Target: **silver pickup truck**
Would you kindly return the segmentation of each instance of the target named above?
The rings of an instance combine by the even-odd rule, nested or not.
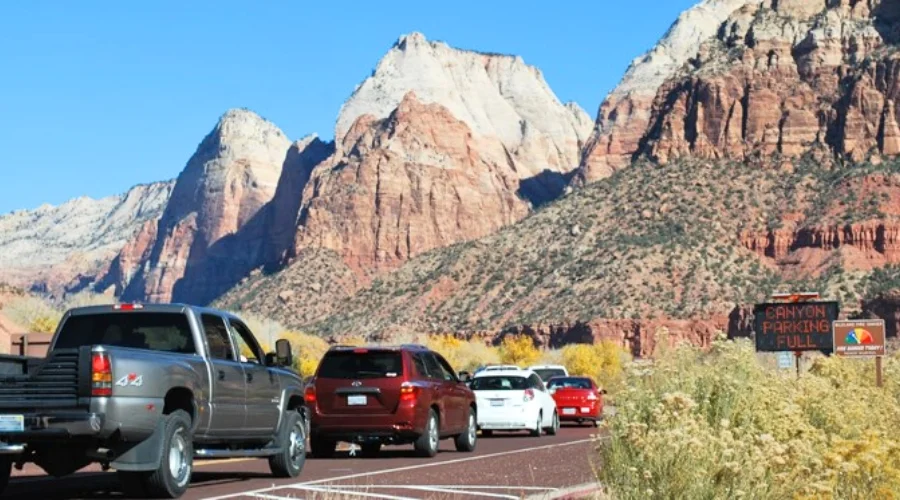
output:
[[[307,427],[301,377],[288,368],[292,363],[291,346],[285,339],[276,342],[276,353],[265,353],[245,323],[236,316],[216,310],[176,304],[155,305],[121,304],[71,309],[64,315],[44,359],[15,356],[0,356],[0,492],[7,486],[13,465],[19,468],[31,461],[55,477],[70,474],[94,462],[116,470],[126,495],[179,498],[190,484],[194,458],[267,457],[274,476],[297,477],[305,464]]]

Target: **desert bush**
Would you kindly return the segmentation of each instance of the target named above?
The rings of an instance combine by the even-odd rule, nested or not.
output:
[[[690,346],[677,346],[652,363],[629,367],[628,387],[617,396],[617,413],[604,424],[611,438],[599,448],[603,465],[598,476],[614,498],[896,498],[900,489],[900,429],[895,425],[900,417],[896,382],[883,389],[875,388],[871,362],[833,358],[818,359],[810,371],[797,379],[793,372],[768,369],[759,364],[750,341],[717,341],[707,353]],[[900,372],[900,358],[886,359],[886,373]]]
[[[441,354],[451,365],[456,371],[472,371],[478,367],[489,364],[496,364],[500,362],[500,356],[498,350],[486,345],[483,341],[473,339],[468,341],[459,339],[449,334],[430,335],[424,343],[427,347]]]
[[[54,332],[57,325],[61,318],[64,311],[54,306],[49,302],[40,298],[32,296],[22,296],[14,299],[8,302],[3,308],[3,313],[19,326],[27,329],[31,332],[44,333],[50,333]]]
[[[588,376],[594,378],[600,386],[610,390],[615,390],[619,388],[622,382],[624,365],[629,359],[627,351],[614,342],[604,340],[596,344],[573,344],[562,348],[562,363],[572,375]]]
[[[516,365],[524,367],[533,364],[539,360],[541,356],[540,350],[535,346],[532,338],[525,335],[506,335],[502,341],[499,350],[500,363]]]

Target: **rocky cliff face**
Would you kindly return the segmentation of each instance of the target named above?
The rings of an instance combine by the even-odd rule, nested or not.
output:
[[[326,248],[341,254],[346,263],[362,273],[393,268],[412,257],[432,249],[486,235],[523,217],[528,211],[527,204],[515,194],[519,187],[515,162],[498,139],[476,135],[466,124],[441,105],[422,103],[414,92],[409,92],[389,116],[380,120],[370,115],[360,116],[345,136],[335,155],[315,171],[304,193],[295,249]]]
[[[84,197],[78,198],[58,206],[45,205],[35,210],[14,212],[0,217],[0,281],[57,295],[87,287],[97,280],[122,248],[144,225],[160,216],[172,190],[172,181],[134,187],[125,194],[96,200]]]
[[[588,181],[604,177],[636,156],[645,155],[664,163],[680,156],[742,159],[754,154],[796,157],[819,147],[858,161],[873,152],[891,155],[900,153],[900,129],[895,101],[900,89],[894,18],[898,18],[896,3],[876,0],[823,0],[709,1],[685,13],[704,20],[696,31],[681,27],[684,17],[652,52],[632,68],[621,86],[603,103],[595,132],[586,146],[579,178]],[[676,55],[661,58],[659,53]]]
[[[202,303],[207,302],[226,290],[236,280],[263,260],[266,218],[263,209],[273,198],[286,161],[294,157],[288,153],[293,144],[275,125],[247,110],[231,110],[223,115],[214,129],[200,144],[177,181],[170,200],[155,230],[147,227],[120,258],[123,278],[137,270],[133,277],[116,281],[127,282],[122,298],[154,301],[186,300]]]
[[[538,69],[525,64],[521,57],[458,50],[440,42],[429,41],[419,32],[401,37],[379,63],[371,76],[361,83],[342,108],[335,128],[335,137],[341,142],[360,117],[369,115],[378,120],[387,118],[409,92],[414,92],[421,103],[437,104],[448,110],[450,115],[467,126],[475,136],[499,140],[515,164],[515,174],[523,184],[523,192],[538,203],[555,197],[561,190],[565,181],[564,176],[578,166],[581,147],[588,137],[592,126],[590,117],[574,103],[562,104],[549,87]]]

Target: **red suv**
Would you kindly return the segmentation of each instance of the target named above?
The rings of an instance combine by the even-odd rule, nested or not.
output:
[[[454,438],[457,451],[473,452],[476,442],[477,411],[474,393],[456,375],[452,367],[442,356],[420,345],[404,345],[393,347],[358,347],[334,346],[327,351],[320,363],[311,385],[306,388],[306,403],[310,411],[310,449],[315,457],[331,457],[339,440],[360,445],[363,456],[375,456],[385,444],[414,444],[417,455],[429,457],[437,455],[440,439]]]

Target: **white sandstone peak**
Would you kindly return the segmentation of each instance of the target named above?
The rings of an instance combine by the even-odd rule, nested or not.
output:
[[[490,54],[453,48],[442,42],[428,41],[422,33],[414,32],[401,36],[379,63],[373,73],[361,83],[342,107],[336,124],[335,139],[340,142],[357,119],[364,115],[371,115],[379,119],[389,116],[408,92],[414,92],[420,102],[441,105],[449,110],[456,118],[465,123],[478,135],[499,138],[510,150],[517,149],[524,139],[525,123],[544,137],[577,164],[577,151],[568,151],[577,141],[586,139],[592,127],[581,120],[578,113],[560,102],[537,69],[526,64],[521,57]]]
[[[682,13],[656,45],[648,52],[633,60],[621,82],[610,94],[620,96],[633,93],[646,94],[654,94],[663,83],[692,57],[696,55],[702,43],[713,37],[732,13],[745,6],[759,4],[766,0],[703,0]]]

